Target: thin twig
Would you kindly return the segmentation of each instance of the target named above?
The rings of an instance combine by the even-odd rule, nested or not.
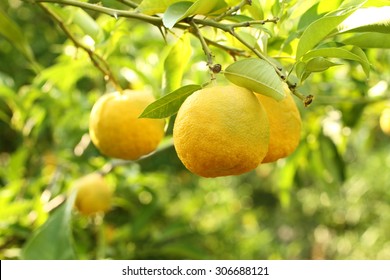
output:
[[[243,22],[239,23],[230,24],[226,25],[232,28],[245,27],[247,27],[255,25],[263,25],[267,23],[277,23],[279,20],[279,18],[277,17],[274,18],[262,20],[256,20]]]
[[[37,3],[52,19],[56,21],[59,26],[70,40],[72,41],[75,46],[82,49],[87,53],[95,67],[100,70],[103,74],[105,78],[107,77],[113,84],[116,89],[120,92],[122,91],[121,87],[112,73],[106,60],[97,54],[88,47],[83,44],[84,43],[79,42],[63,22],[61,18],[60,18],[42,3]]]
[[[220,44],[212,40],[207,38],[208,37],[203,37],[207,44],[210,45],[214,46],[221,49],[225,51],[234,57],[237,56],[249,57],[250,55],[249,53],[244,50],[235,48]]]
[[[23,0],[23,1],[35,3],[45,2],[50,3],[54,3],[71,6],[79,7],[85,9],[94,11],[109,15],[116,18],[121,17],[136,19],[158,26],[162,26],[162,18],[155,16],[150,16],[143,14],[130,11],[126,11],[122,10],[109,8],[99,5],[82,2],[71,0]]]
[[[196,25],[191,19],[190,24],[193,29],[195,34],[198,38],[202,46],[202,48],[207,58],[207,65],[209,68],[210,70],[213,65],[213,55],[210,49],[209,48],[207,43],[201,33],[197,25]],[[211,80],[215,80],[215,76],[213,71],[211,71]]]

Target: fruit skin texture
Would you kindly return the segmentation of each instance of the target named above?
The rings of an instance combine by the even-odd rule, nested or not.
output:
[[[226,86],[216,86],[202,89],[197,91],[187,98],[180,108],[176,118],[173,130],[174,143],[178,156],[188,170],[200,176],[207,177],[213,177],[233,175],[238,175],[249,171],[257,167],[268,151],[269,127],[265,111],[252,92],[244,88],[231,85]]]
[[[287,157],[289,155],[296,149],[300,141],[302,123],[299,111],[290,92],[286,92],[287,97],[280,101],[279,102],[272,98],[261,94],[256,94],[257,99],[262,103],[267,113],[270,127],[270,140],[268,153],[262,161],[264,163],[273,162],[281,158]]]
[[[102,175],[98,173],[91,173],[74,181],[72,188],[77,191],[77,194],[75,202],[75,206],[81,214],[88,216],[96,213],[103,212],[103,213],[109,210],[111,205],[112,193],[111,189],[105,181]]]
[[[156,99],[151,93],[144,91],[125,90],[122,94],[118,92],[108,93],[99,98],[93,107],[90,116],[89,128],[91,140],[101,153],[110,157],[128,160],[135,160],[155,150],[164,136],[165,121],[161,119],[138,118],[145,108]]]
[[[390,108],[386,108],[382,111],[379,122],[382,132],[388,135],[390,135]]]

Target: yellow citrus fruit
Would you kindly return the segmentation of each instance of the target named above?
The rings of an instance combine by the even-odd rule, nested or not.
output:
[[[385,108],[382,112],[380,116],[380,127],[384,134],[390,135],[390,108]]]
[[[302,124],[300,114],[298,109],[291,94],[287,92],[287,96],[279,102],[272,98],[261,94],[255,94],[264,107],[267,113],[270,129],[270,140],[268,153],[262,161],[264,163],[273,162],[281,158],[287,157],[289,155],[296,149],[300,141],[301,129]]]
[[[226,86],[217,86],[205,88],[197,91],[187,98],[180,108],[175,121],[173,131],[174,143],[178,156],[189,171],[204,177],[214,177],[243,174],[257,167],[268,151],[269,127],[265,111],[252,92],[244,88],[231,85]]]
[[[106,94],[99,98],[93,107],[91,113],[89,126],[90,136],[92,141],[102,154],[112,157],[129,160],[135,160],[155,150],[162,139],[164,135],[164,131],[165,121],[161,119],[138,118],[145,108],[155,100],[152,94],[145,91],[126,90],[121,93],[115,92]]]
[[[112,193],[111,189],[105,181],[102,175],[96,173],[92,173],[87,175],[76,180],[72,185],[73,189],[77,190],[77,194],[75,202],[75,206],[81,214],[86,215],[91,215],[100,212],[104,212],[108,211],[111,205]]]

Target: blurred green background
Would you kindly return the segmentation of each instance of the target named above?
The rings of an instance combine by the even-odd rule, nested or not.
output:
[[[88,134],[88,121],[90,109],[99,96],[114,89],[94,66],[87,54],[73,44],[43,10],[36,5],[11,0],[0,3],[0,65],[0,259],[23,259],[22,249],[66,198],[73,180],[111,164],[119,164],[105,177],[115,189],[113,208],[103,217],[86,218],[73,211],[65,226],[69,234],[50,231],[43,243],[31,247],[38,259],[42,251],[59,248],[52,256],[59,258],[98,259],[390,259],[390,136],[384,134],[379,127],[379,116],[383,109],[390,106],[390,51],[383,49],[365,49],[372,66],[369,80],[365,77],[361,68],[353,61],[310,76],[301,89],[304,94],[313,94],[316,98],[310,107],[304,108],[298,100],[303,120],[302,142],[294,154],[275,163],[260,165],[256,170],[240,176],[205,179],[192,174],[181,165],[172,146],[169,132],[158,153],[136,163],[123,163],[102,156],[90,142]],[[161,95],[164,82],[164,62],[176,36],[169,35],[166,42],[157,28],[142,22],[89,13],[97,24],[97,31],[88,31],[69,18],[68,27],[83,43],[89,44],[94,33],[93,48],[106,60],[122,87],[151,88],[157,97]],[[190,63],[186,64],[182,84],[203,83],[208,79],[205,57],[198,41],[191,37],[192,54]],[[288,16],[294,9],[277,10],[285,16],[280,29],[275,28],[267,46],[271,54],[293,51],[280,44],[287,40],[291,28],[298,24],[297,20]],[[233,61],[232,57],[213,47],[216,61],[224,67]],[[117,1],[102,1],[120,9],[125,7]],[[64,254],[64,244],[75,249],[71,255]],[[78,8],[65,7],[73,16]]]

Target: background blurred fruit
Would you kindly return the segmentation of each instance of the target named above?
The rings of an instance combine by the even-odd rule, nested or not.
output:
[[[382,112],[380,116],[380,127],[384,134],[390,135],[390,108],[385,108]]]
[[[90,215],[98,213],[103,213],[108,211],[111,207],[112,191],[102,175],[98,173],[92,173],[75,180],[71,188],[78,192],[75,201],[75,206],[81,214],[86,215]]]

